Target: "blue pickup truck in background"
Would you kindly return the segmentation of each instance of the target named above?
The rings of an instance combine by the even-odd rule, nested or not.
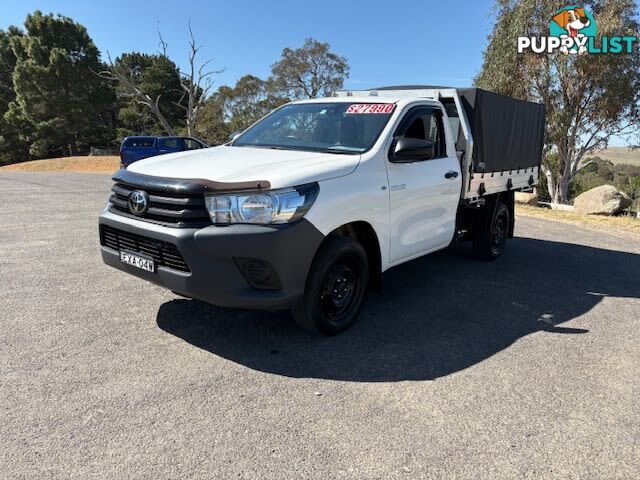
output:
[[[158,155],[196,149],[205,148],[208,146],[199,140],[189,137],[165,136],[161,137],[147,136],[131,136],[125,138],[122,143],[120,149],[121,166],[126,167],[136,161],[146,158]]]

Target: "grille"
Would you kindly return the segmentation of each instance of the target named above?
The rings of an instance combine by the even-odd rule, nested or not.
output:
[[[143,236],[127,232],[105,225],[100,225],[100,239],[101,245],[117,250],[124,250],[139,254],[153,258],[156,265],[165,267],[184,272],[190,272],[189,268],[177,247],[173,244],[168,242],[151,239]]]
[[[112,193],[109,199],[111,205],[111,211],[118,214],[171,227],[192,227],[197,228],[212,224],[204,202],[204,197],[200,195],[177,194],[172,192],[152,191],[145,190],[149,197],[149,207],[144,215],[133,215],[128,208],[128,199],[131,192],[138,189],[134,187],[117,182],[112,188]]]

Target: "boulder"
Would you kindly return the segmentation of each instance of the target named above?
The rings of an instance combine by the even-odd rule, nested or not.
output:
[[[630,206],[632,202],[631,198],[624,193],[617,190],[614,186],[608,185],[602,185],[581,194],[574,200],[575,212],[584,214],[613,215],[619,213]]]
[[[536,206],[538,203],[538,195],[535,193],[531,193],[521,192],[515,191],[515,202],[521,204]]]
[[[548,204],[552,211],[553,210],[559,211],[570,212],[574,212],[576,208],[572,205],[570,205],[555,203],[552,202]]]

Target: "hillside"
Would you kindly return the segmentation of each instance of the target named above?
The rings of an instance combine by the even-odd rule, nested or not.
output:
[[[615,164],[628,164],[640,166],[640,149],[632,150],[626,147],[611,147],[605,150],[601,150],[588,155],[588,157],[593,157],[597,156],[610,161]]]

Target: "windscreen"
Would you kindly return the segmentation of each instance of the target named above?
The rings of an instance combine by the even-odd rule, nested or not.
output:
[[[309,103],[285,105],[254,125],[233,141],[233,146],[247,146],[335,153],[357,154],[369,150],[376,141],[390,117],[396,105],[389,103],[355,103],[337,102],[335,103]]]

